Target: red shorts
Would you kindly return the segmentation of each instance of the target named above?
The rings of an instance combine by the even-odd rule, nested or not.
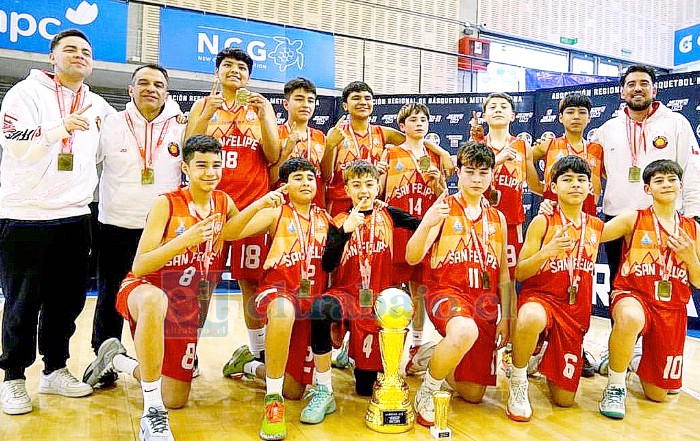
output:
[[[582,349],[583,341],[586,330],[560,305],[556,305],[543,296],[522,296],[519,300],[519,309],[526,303],[531,302],[540,304],[544,308],[547,318],[547,325],[542,335],[549,343],[539,366],[540,372],[550,381],[559,388],[573,392],[577,390],[583,367]]]
[[[338,335],[341,339],[346,331],[350,331],[349,350],[349,356],[354,359],[357,368],[365,370],[378,372],[383,370],[379,341],[379,334],[380,328],[375,319],[375,315],[372,307],[361,308],[356,294],[334,289],[323,295],[336,298],[341,306],[343,319]]]
[[[165,376],[185,382],[191,382],[198,337],[199,315],[199,304],[196,295],[186,295],[176,298],[166,293],[168,297],[168,306],[164,326],[164,355],[161,373]],[[152,285],[144,279],[126,276],[117,295],[116,310],[122,317],[128,321],[133,339],[136,328],[136,322],[132,317],[128,308],[128,298],[132,291],[142,285]],[[181,290],[180,292],[186,294],[192,292],[189,290]]]
[[[332,218],[335,218],[339,214],[348,211],[352,206],[352,202],[350,198],[345,198],[343,199],[329,199],[327,202],[327,210]]]
[[[257,293],[253,299],[253,305],[257,313],[263,317],[267,317],[267,310],[270,303],[279,298],[286,298],[294,305],[295,311],[296,319],[308,319],[310,314],[312,304],[317,296],[312,296],[309,298],[299,298],[297,294],[298,290],[292,292],[276,286],[264,285],[258,287]]]
[[[514,280],[515,265],[517,264],[517,260],[523,245],[524,240],[523,229],[523,225],[507,225],[507,234],[508,236],[506,249],[507,257],[507,265],[509,269],[511,280]]]
[[[255,236],[231,242],[226,242],[227,246],[230,246],[231,254],[230,266],[232,277],[238,280],[244,280],[258,282],[261,280],[263,273],[263,265],[269,250],[269,236],[266,234],[259,236]]]
[[[458,291],[451,289],[445,289],[437,291],[431,291],[430,296],[425,298],[428,317],[435,326],[436,330],[444,337],[446,333],[447,324],[453,317],[464,317],[473,319],[477,325],[479,334],[477,339],[473,346],[464,356],[456,368],[454,375],[456,381],[465,381],[487,386],[496,384],[496,331],[497,309],[494,315],[490,307],[485,308],[479,305],[475,305],[462,296]],[[498,303],[498,296],[492,295],[496,298],[488,301]]]
[[[611,316],[615,306],[620,299],[627,297],[631,297],[639,301],[644,311],[645,319],[645,325],[640,334],[643,338],[642,343],[642,355],[637,373],[641,380],[666,390],[679,389],[682,385],[683,355],[687,329],[687,312],[685,308],[672,309],[661,307],[653,302],[646,299],[644,295],[636,292],[614,290],[611,294],[611,301],[610,306]]]
[[[404,282],[416,282],[421,286],[423,283],[423,277],[425,265],[429,268],[429,261],[427,264],[423,262],[416,265],[410,265],[406,263],[394,263],[392,266],[393,275],[392,279],[392,283],[397,286]]]

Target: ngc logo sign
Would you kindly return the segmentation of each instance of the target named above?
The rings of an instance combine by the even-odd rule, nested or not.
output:
[[[700,24],[698,24],[690,27],[675,31],[674,46],[674,65],[678,65],[700,60]]]

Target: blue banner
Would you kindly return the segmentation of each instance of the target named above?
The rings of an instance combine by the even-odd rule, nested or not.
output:
[[[17,0],[4,1],[0,6],[0,48],[31,52],[48,53],[51,39],[62,30],[75,28],[85,33],[93,47],[93,59],[98,60],[124,63],[126,58],[127,16],[128,7],[126,1],[108,0],[69,0],[59,1]]]
[[[674,65],[678,65],[700,60],[700,24],[698,24],[693,26],[675,31],[674,44]]]
[[[335,43],[333,35],[215,15],[162,7],[160,21],[160,63],[168,68],[207,73],[214,73],[216,54],[226,47],[235,47],[243,49],[250,55],[254,62],[252,79],[281,82],[300,76],[311,79],[319,88],[335,88]]]
[[[538,70],[536,69],[526,69],[526,91],[533,91],[548,88],[571,86],[575,86],[585,84],[604,82],[613,80],[613,78],[602,76],[583,74],[577,74]]]

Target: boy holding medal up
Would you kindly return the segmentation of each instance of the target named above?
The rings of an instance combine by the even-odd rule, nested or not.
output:
[[[653,401],[665,401],[668,391],[682,387],[683,352],[687,327],[687,304],[691,297],[691,286],[700,287],[700,261],[697,225],[693,219],[682,215],[676,210],[676,200],[682,190],[682,170],[678,163],[670,160],[655,160],[645,167],[642,177],[645,192],[653,197],[651,207],[621,214],[605,224],[603,241],[624,237],[623,256],[610,298],[610,314],[613,324],[609,342],[609,356],[608,383],[599,406],[600,413],[610,418],[621,419],[625,417],[626,373],[638,336],[643,336],[641,358],[637,371],[647,398]]]
[[[513,336],[513,364],[509,382],[509,397],[506,409],[507,416],[516,421],[530,421],[532,411],[528,396],[527,364],[534,351],[541,333],[546,333],[549,344],[538,369],[547,377],[553,403],[566,408],[573,404],[583,366],[582,350],[583,338],[590,324],[593,277],[599,242],[603,228],[602,220],[582,210],[591,188],[591,169],[583,158],[572,155],[558,160],[551,169],[551,188],[558,200],[558,209],[551,215],[537,215],[530,224],[515,273],[521,283],[518,317]]]

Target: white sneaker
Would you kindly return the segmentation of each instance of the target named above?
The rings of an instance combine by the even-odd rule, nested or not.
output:
[[[434,425],[435,417],[435,412],[432,391],[425,386],[425,382],[423,382],[417,391],[414,402],[416,417],[416,422],[425,427],[430,427]]]
[[[506,411],[508,417],[515,421],[522,422],[526,422],[530,420],[532,415],[532,409],[530,404],[528,395],[529,383],[527,379],[528,378],[522,379],[511,376],[509,379],[509,396]]]
[[[92,387],[88,384],[78,381],[65,367],[55,371],[48,375],[42,374],[40,379],[39,392],[46,394],[55,394],[70,397],[81,397],[89,395],[93,392]]]
[[[140,441],[155,440],[175,441],[170,428],[168,414],[166,410],[162,408],[150,407],[147,413],[141,417],[139,437]]]
[[[2,391],[2,411],[9,415],[18,415],[28,413],[32,411],[32,403],[25,386],[25,379],[17,379],[3,382]]]
[[[626,412],[625,408],[626,390],[625,386],[615,385],[608,385],[604,391],[603,397],[599,404],[599,410],[601,414],[607,417],[615,419],[623,419]]]

